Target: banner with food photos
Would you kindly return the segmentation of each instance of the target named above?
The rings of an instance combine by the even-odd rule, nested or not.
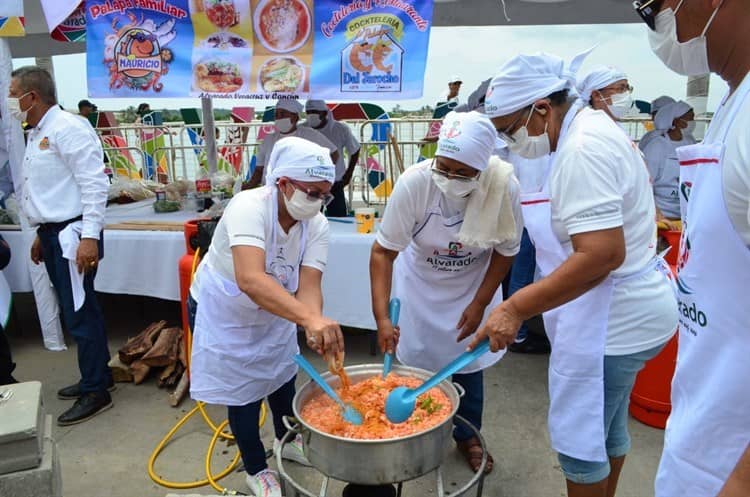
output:
[[[24,23],[24,13],[22,0],[2,0],[0,3],[0,37],[7,37],[24,36],[25,32]]]
[[[350,100],[415,98],[421,97],[432,13],[432,0],[355,0],[348,3],[332,0],[86,0],[85,7],[89,96],[146,98],[165,97],[205,97],[258,99],[305,98],[309,95]]]

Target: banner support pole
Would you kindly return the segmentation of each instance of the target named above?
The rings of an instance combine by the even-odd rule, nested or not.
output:
[[[204,139],[208,171],[210,175],[214,174],[217,170],[217,161],[218,163],[217,153],[213,107],[211,98],[201,97],[201,103],[203,118]]]

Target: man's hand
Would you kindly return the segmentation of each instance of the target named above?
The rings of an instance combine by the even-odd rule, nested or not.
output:
[[[98,263],[98,240],[90,238],[82,238],[79,245],[76,256],[76,264],[79,273],[88,273],[94,270]]]
[[[377,338],[382,353],[395,353],[400,337],[400,329],[398,326],[394,327],[390,319],[386,319],[377,322]]]
[[[32,262],[37,265],[43,262],[43,257],[40,239],[37,234],[31,247],[30,254]]]
[[[486,322],[475,335],[468,347],[469,350],[473,350],[483,339],[489,337],[490,343],[490,350],[493,352],[503,349],[514,342],[518,332],[523,322],[517,315],[507,300],[492,310]],[[463,333],[459,336],[459,340],[465,338]]]
[[[482,318],[483,318],[486,306],[483,305],[473,300],[466,308],[463,312],[456,327],[460,332],[458,341],[474,333],[481,322]]]
[[[335,356],[344,352],[344,342],[342,333],[339,324],[335,321],[323,316],[317,316],[312,318],[304,325],[308,346],[317,353],[327,357],[331,355]]]

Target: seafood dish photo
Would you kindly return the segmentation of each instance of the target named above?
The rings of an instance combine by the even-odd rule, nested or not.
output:
[[[221,93],[232,93],[238,91],[242,86],[244,81],[240,71],[239,65],[228,61],[214,60],[216,61],[206,61],[196,64],[195,69],[194,68],[197,87],[206,92]]]
[[[305,78],[305,68],[298,60],[292,57],[278,57],[266,61],[261,67],[259,75],[259,84],[263,91],[268,92],[294,92],[300,90],[303,85]]]
[[[254,29],[262,45],[270,51],[280,53],[287,53],[298,49],[307,41],[311,32],[311,15],[307,4],[301,0],[266,0],[261,2],[254,14]]]

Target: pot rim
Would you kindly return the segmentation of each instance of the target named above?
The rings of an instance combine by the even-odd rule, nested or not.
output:
[[[299,395],[313,388],[321,389],[311,378],[295,393],[292,406],[296,421],[306,430],[313,432],[319,435],[343,442],[370,445],[386,443],[401,442],[424,436],[444,427],[447,422],[451,422],[457,411],[460,399],[460,394],[452,382],[447,379],[438,384],[435,388],[441,388],[446,394],[453,405],[450,414],[440,423],[426,430],[401,437],[380,439],[369,439],[349,438],[331,434],[313,427],[302,418],[298,405],[301,401]],[[413,367],[394,364],[391,371],[407,376],[415,377],[425,380],[433,376],[435,372]],[[343,367],[345,371],[356,373],[372,372],[376,374],[382,374],[382,364],[372,363],[367,363]],[[321,374],[322,378],[328,382],[329,379],[339,379],[327,371]]]

